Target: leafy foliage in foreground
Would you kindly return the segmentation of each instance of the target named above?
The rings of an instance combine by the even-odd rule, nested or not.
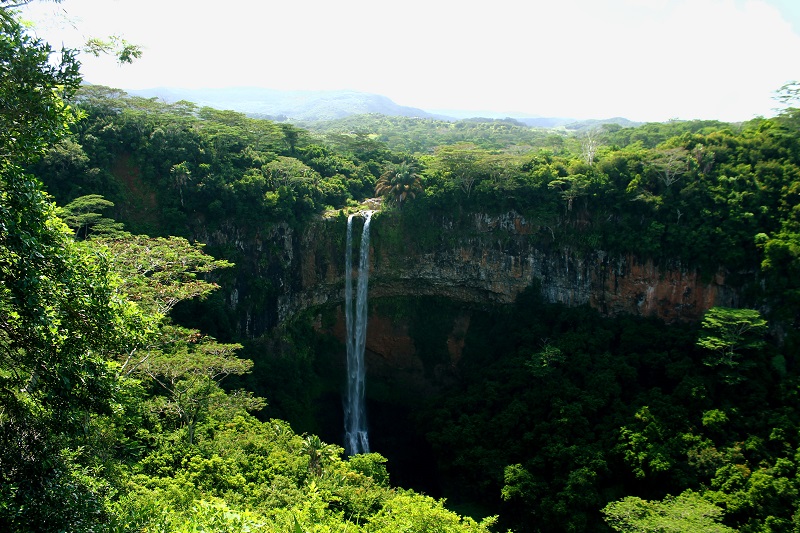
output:
[[[24,531],[29,528],[53,531],[89,527],[94,520],[103,519],[103,492],[107,484],[94,476],[101,465],[87,460],[74,438],[88,429],[90,413],[109,415],[115,411],[119,387],[111,357],[124,347],[136,345],[143,337],[138,329],[146,322],[139,311],[115,292],[117,282],[104,256],[74,241],[67,226],[55,216],[55,209],[35,178],[23,171],[61,135],[75,117],[63,101],[78,88],[79,79],[73,54],[63,53],[57,67],[50,63],[51,50],[46,44],[25,35],[16,20],[2,8],[0,12],[0,91],[2,102],[0,134],[0,526],[7,531]]]
[[[275,420],[261,423],[245,414],[224,421],[220,418],[205,425],[196,445],[190,447],[167,441],[140,461],[126,481],[126,496],[115,504],[116,528],[121,531],[135,530],[192,531],[209,528],[215,531],[248,531],[247,527],[264,531],[328,531],[341,530],[373,532],[393,531],[488,532],[491,519],[480,524],[445,510],[443,502],[408,491],[389,488],[384,458],[377,454],[356,455],[346,461],[341,459],[342,448],[321,442],[317,437],[296,435],[285,422]],[[220,411],[219,416],[229,417],[229,412]]]

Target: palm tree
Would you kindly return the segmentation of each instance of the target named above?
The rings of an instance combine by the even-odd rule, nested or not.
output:
[[[384,171],[376,183],[375,191],[377,195],[384,196],[388,199],[397,203],[400,205],[409,198],[415,198],[417,193],[422,192],[422,186],[420,177],[414,164],[406,161],[396,164],[388,163]]]

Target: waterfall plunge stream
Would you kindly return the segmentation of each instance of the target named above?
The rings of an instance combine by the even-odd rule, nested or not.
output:
[[[344,407],[345,435],[345,447],[347,455],[352,455],[369,452],[369,447],[365,407],[365,373],[364,356],[367,322],[367,293],[369,270],[369,229],[372,211],[364,211],[365,218],[360,247],[357,283],[355,299],[355,310],[353,305],[352,260],[352,220],[355,215],[349,215],[347,223],[345,269],[345,305],[347,365],[347,396]]]

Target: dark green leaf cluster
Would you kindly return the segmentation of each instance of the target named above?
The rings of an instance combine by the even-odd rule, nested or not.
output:
[[[75,115],[66,102],[80,84],[79,67],[74,51],[62,50],[59,58],[54,58],[52,49],[48,44],[25,33],[11,11],[0,5],[0,89],[2,96],[0,111],[0,157],[4,166],[9,164],[24,166],[36,160],[50,144],[60,139],[66,132]]]
[[[444,392],[419,414],[448,485],[445,489],[458,502],[491,503],[505,525],[520,531],[605,531],[600,509],[618,499],[604,511],[610,525],[621,531],[654,531],[728,530],[755,531],[791,530],[796,521],[798,484],[796,479],[799,418],[793,407],[797,383],[795,355],[790,358],[764,336],[763,319],[739,309],[734,318],[722,309],[704,326],[665,325],[659,321],[629,318],[604,319],[589,309],[569,309],[545,303],[532,291],[512,308],[492,313],[473,313],[459,366],[460,383]],[[706,364],[718,356],[716,349],[705,346],[712,336],[728,338],[737,334],[735,364],[729,368],[738,379],[723,379],[717,366]]]
[[[89,194],[100,194],[115,204],[112,214],[134,232],[188,235],[201,223],[205,229],[217,228],[236,220],[237,225],[257,230],[267,224],[288,221],[302,221],[327,208],[344,206],[348,202],[371,194],[385,154],[384,149],[366,151],[357,141],[348,142],[344,150],[331,148],[305,131],[289,125],[248,118],[238,113],[198,107],[188,102],[166,104],[153,99],[130,97],[119,91],[99,86],[84,86],[74,100],[74,105],[88,115],[76,128],[73,136],[55,145],[34,169],[37,174],[45,176],[48,188],[61,204]]]

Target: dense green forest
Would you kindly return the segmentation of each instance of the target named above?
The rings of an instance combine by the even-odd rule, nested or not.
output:
[[[508,121],[439,121],[366,115],[317,131],[181,102],[169,104],[98,86],[83,86],[75,53],[55,54],[2,7],[0,14],[0,359],[0,526],[7,531],[611,531],[800,531],[800,413],[797,408],[800,292],[800,110],[790,107],[777,116],[733,125],[714,121],[678,121],[625,128],[611,124],[575,133],[536,129]],[[327,383],[331,353],[341,348],[311,326],[307,315],[245,331],[220,293],[249,259],[231,238],[206,247],[200,237],[218,233],[256,241],[274,227],[304,228],[323,217],[338,223],[376,194],[384,198],[374,223],[383,237],[409,243],[436,240],[437,227],[423,223],[432,212],[457,219],[473,213],[519,213],[536,226],[529,238],[545,247],[625,254],[698,269],[709,278],[721,273],[740,291],[741,308],[711,308],[699,323],[665,323],[655,318],[601,316],[595,309],[549,304],[533,286],[512,305],[473,305],[456,382],[414,406],[413,419],[439,480],[435,496],[395,484],[392,464],[380,452],[344,458],[342,448],[318,437],[308,412]],[[435,361],[448,334],[445,317],[463,307],[458,301],[400,298],[371,304],[412,324],[419,350]],[[270,279],[251,279],[246,300],[254,309],[278,295]],[[794,85],[783,96],[796,104]]]

